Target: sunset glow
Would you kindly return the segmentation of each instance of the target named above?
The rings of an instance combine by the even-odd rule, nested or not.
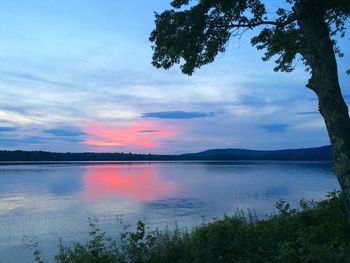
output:
[[[132,199],[138,201],[149,201],[161,199],[168,197],[175,193],[177,189],[177,185],[173,182],[167,181],[163,181],[156,172],[154,168],[148,165],[138,165],[131,171],[125,165],[116,166],[118,165],[107,165],[103,166],[86,166],[85,170],[84,181],[85,189],[83,194],[85,199],[89,201],[95,201],[105,197],[118,196]],[[139,172],[135,173],[136,168]]]
[[[158,147],[160,143],[158,139],[174,137],[176,136],[175,128],[164,125],[159,122],[153,121],[144,121],[142,122],[138,122],[128,126],[120,127],[114,127],[108,126],[98,123],[90,123],[85,126],[85,131],[89,139],[85,140],[83,144],[101,147],[128,146],[130,145],[135,146],[142,148],[154,148]]]

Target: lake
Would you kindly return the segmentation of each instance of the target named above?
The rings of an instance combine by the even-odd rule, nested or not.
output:
[[[119,232],[117,217],[122,216],[123,221],[132,225],[139,219],[143,219],[151,228],[170,226],[191,227],[202,222],[234,213],[237,209],[252,210],[261,218],[275,211],[274,206],[276,201],[283,199],[295,206],[301,198],[320,200],[330,191],[339,189],[338,183],[332,171],[330,162],[281,162],[238,161],[234,162],[139,162],[69,163],[17,165],[0,165],[0,262],[31,262],[30,252],[24,249],[23,236],[39,241],[39,247],[45,251],[44,256],[48,257],[54,253],[59,239],[82,241],[86,240],[88,231],[88,216],[96,216],[102,229],[111,234]]]

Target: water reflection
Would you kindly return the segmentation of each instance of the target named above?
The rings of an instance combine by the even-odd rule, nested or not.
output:
[[[131,199],[137,201],[150,201],[167,198],[176,194],[177,186],[175,182],[163,180],[157,173],[157,171],[154,166],[145,164],[143,165],[138,165],[132,169],[129,166],[123,165],[86,166],[83,178],[84,184],[84,190],[83,195],[86,201],[98,201],[105,198],[115,197]]]
[[[14,195],[18,196],[19,193],[24,194],[38,194],[42,195],[48,193],[52,195],[63,196],[74,194],[82,190],[83,185],[81,180],[83,172],[80,166],[64,165],[24,165],[22,166],[18,165],[10,166],[0,166],[0,198],[6,195]]]
[[[30,251],[23,251],[22,235],[41,237],[43,249],[50,255],[56,251],[58,238],[68,241],[87,238],[88,229],[87,216],[94,215],[101,219],[101,229],[109,233],[116,233],[116,215],[124,215],[125,222],[133,224],[139,219],[145,220],[148,226],[162,228],[167,225],[171,227],[175,225],[190,227],[202,222],[203,218],[210,220],[214,217],[222,217],[225,213],[231,215],[238,209],[254,209],[259,217],[274,211],[274,203],[281,197],[295,206],[302,197],[319,200],[323,198],[328,191],[339,188],[337,180],[331,170],[331,164],[326,162],[159,162],[137,163],[92,164],[26,165],[0,166],[0,262],[26,262],[30,255]]]

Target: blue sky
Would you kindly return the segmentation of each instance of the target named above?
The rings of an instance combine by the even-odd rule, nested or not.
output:
[[[196,71],[192,77],[182,75],[178,67],[166,71],[153,68],[151,64],[152,49],[148,37],[154,26],[154,11],[161,11],[169,7],[169,0],[138,1],[104,0],[49,1],[34,0],[28,1],[4,0],[1,7],[0,41],[0,149],[10,149],[64,151],[95,151],[171,153],[194,152],[212,148],[231,148],[272,149],[307,147],[325,145],[329,143],[323,121],[318,112],[316,96],[305,87],[308,77],[300,62],[293,73],[273,73],[273,62],[263,62],[260,58],[262,54],[250,45],[250,32],[238,42],[232,41],[226,53],[219,56],[215,62]],[[350,65],[348,38],[340,42],[346,55],[339,63],[339,73],[344,96],[350,101],[349,77],[345,75],[346,65]]]

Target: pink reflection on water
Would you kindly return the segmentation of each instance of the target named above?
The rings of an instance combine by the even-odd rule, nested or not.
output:
[[[135,165],[113,165],[85,166],[84,182],[85,188],[83,195],[85,200],[90,201],[95,201],[102,198],[115,196],[128,198],[138,201],[151,201],[165,198],[174,194],[177,190],[177,186],[175,182],[164,181],[157,173],[156,169],[152,165],[142,164]]]

